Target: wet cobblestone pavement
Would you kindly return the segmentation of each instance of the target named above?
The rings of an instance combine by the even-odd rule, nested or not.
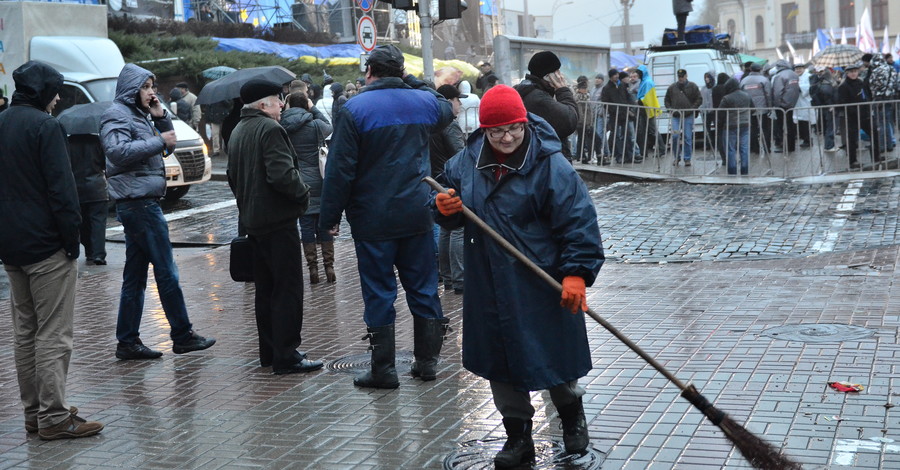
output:
[[[894,406],[900,391],[898,331],[900,324],[900,290],[893,283],[900,253],[896,230],[899,179],[882,179],[820,185],[726,186],[622,183],[593,189],[609,259],[589,294],[588,304],[685,382],[692,382],[721,409],[810,469],[900,469],[900,419]],[[252,468],[381,469],[492,468],[488,460],[446,468],[476,441],[491,443],[504,436],[499,415],[493,407],[487,382],[465,371],[461,366],[461,296],[445,291],[441,299],[454,331],[445,345],[437,381],[425,383],[407,377],[394,392],[354,388],[349,374],[334,365],[366,354],[362,308],[353,247],[346,227],[337,243],[336,285],[306,285],[303,349],[329,366],[308,375],[275,376],[257,364],[252,284],[233,283],[228,276],[228,248],[214,245],[177,249],[177,260],[192,321],[199,332],[219,339],[208,352],[172,355],[167,324],[151,281],[141,335],[145,343],[166,353],[159,361],[125,362],[114,359],[114,332],[123,257],[123,244],[111,242],[109,266],[80,266],[76,305],[75,348],[69,374],[69,399],[81,415],[107,424],[101,435],[85,439],[46,442],[25,433],[13,364],[8,300],[0,302],[0,429],[0,468],[248,469]],[[592,444],[603,469],[715,469],[750,468],[719,430],[678,395],[678,390],[592,320],[587,319],[595,369],[581,381]],[[222,202],[223,182],[198,187],[168,211],[173,242],[224,244],[233,236],[236,209]],[[868,334],[819,342],[777,339],[773,328],[805,325],[850,325],[872,331]],[[549,447],[562,439],[556,411],[545,394],[535,393],[535,438]],[[402,293],[398,301],[398,350],[412,351],[412,324]],[[843,380],[866,385],[865,392],[843,394],[827,388],[826,382]],[[588,468],[572,463],[540,468]],[[111,219],[108,237],[118,233]]]

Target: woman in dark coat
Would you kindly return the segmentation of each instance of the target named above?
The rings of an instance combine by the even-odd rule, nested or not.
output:
[[[328,233],[317,230],[321,199],[322,179],[319,167],[319,148],[324,145],[325,139],[332,131],[332,127],[327,118],[318,109],[313,106],[304,92],[294,92],[288,98],[285,110],[282,114],[281,123],[287,132],[299,160],[302,179],[309,187],[309,206],[304,215],[300,217],[301,239],[310,275],[310,283],[314,284],[319,282],[317,258],[317,244],[321,245],[325,273],[327,282],[332,283],[336,280],[333,267],[334,255],[333,237]]]
[[[503,418],[508,440],[494,462],[499,467],[516,466],[535,456],[531,433],[533,410],[528,391],[548,389],[562,420],[566,452],[583,454],[589,443],[581,397],[584,391],[576,382],[592,368],[583,312],[586,308],[585,286],[592,285],[604,259],[595,209],[585,185],[562,153],[562,145],[553,128],[540,117],[526,112],[520,96],[510,86],[496,85],[483,96],[480,109],[481,128],[470,136],[465,149],[446,163],[443,179],[448,187],[457,189],[462,198],[441,194],[436,199],[438,222],[448,230],[464,225],[466,245],[463,258],[466,269],[463,320],[463,364],[466,369],[490,381],[494,401]],[[459,214],[460,201],[564,286],[561,304],[560,294]]]

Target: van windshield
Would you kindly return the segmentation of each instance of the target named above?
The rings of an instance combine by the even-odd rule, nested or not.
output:
[[[82,83],[82,84],[96,101],[113,101],[115,97],[116,83],[117,85],[117,78],[105,78]]]

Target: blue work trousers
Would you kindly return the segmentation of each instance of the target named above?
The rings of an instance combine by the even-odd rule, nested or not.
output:
[[[421,234],[396,239],[373,241],[355,241],[355,246],[362,293],[365,306],[364,319],[367,327],[378,327],[394,324],[396,316],[394,305],[397,295],[397,278],[393,272],[396,266],[400,281],[404,288],[410,312],[414,315],[428,319],[443,318],[442,310],[438,293],[438,271],[434,248],[433,232],[429,231]]]

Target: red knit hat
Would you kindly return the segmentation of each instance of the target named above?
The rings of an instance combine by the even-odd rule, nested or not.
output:
[[[527,112],[519,93],[514,89],[506,85],[498,84],[487,91],[483,96],[480,103],[479,117],[480,127],[485,128],[496,127],[514,123],[527,122]]]

